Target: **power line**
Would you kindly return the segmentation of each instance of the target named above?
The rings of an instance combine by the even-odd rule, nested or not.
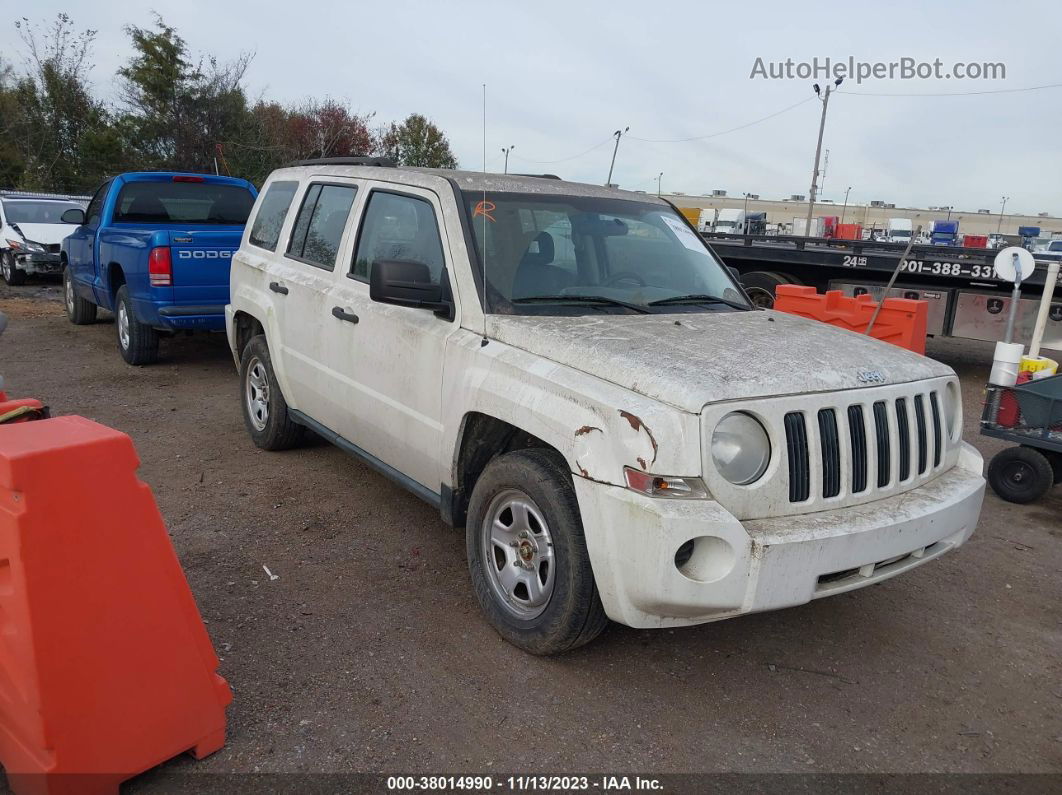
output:
[[[670,143],[687,142],[697,140],[703,140],[721,136],[747,128],[763,122],[787,112],[807,102],[811,101],[815,97],[809,97],[798,102],[781,109],[763,117],[739,126],[718,132],[678,139],[652,139],[642,138],[632,135],[627,136],[633,139],[650,143]]]
[[[534,160],[517,155],[511,155],[515,159],[523,160],[525,162],[537,164],[553,164],[566,162],[583,156],[614,140],[611,134],[608,138],[575,155],[556,160]]]
[[[892,97],[932,97],[955,96],[965,96],[1027,92],[1062,87],[1062,83],[1055,83],[1021,88],[993,89],[978,91],[958,92],[922,93],[887,93],[843,91],[839,93],[857,96]]]

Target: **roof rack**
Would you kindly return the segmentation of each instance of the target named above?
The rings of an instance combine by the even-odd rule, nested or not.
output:
[[[393,159],[385,157],[359,156],[351,157],[326,157],[301,160],[291,164],[295,166],[337,165],[358,166],[389,167],[396,167],[396,163]]]
[[[539,178],[557,180],[562,180],[559,176],[552,174],[518,174],[514,173],[512,176],[526,177],[533,178]]]

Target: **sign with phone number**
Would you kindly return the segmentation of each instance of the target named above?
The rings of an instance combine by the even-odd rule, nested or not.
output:
[[[929,275],[936,275],[985,280],[998,281],[991,264],[979,263],[944,262],[934,261],[912,260],[903,260],[901,271]],[[868,258],[864,256],[851,256],[847,255],[842,258],[844,267],[862,268],[868,267]]]

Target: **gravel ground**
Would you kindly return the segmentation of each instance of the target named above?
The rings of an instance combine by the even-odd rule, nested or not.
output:
[[[614,625],[591,646],[552,660],[531,657],[504,643],[481,618],[469,588],[462,536],[445,527],[432,509],[325,442],[275,455],[251,445],[240,416],[234,366],[221,334],[164,340],[162,363],[132,369],[119,360],[110,316],[87,328],[68,324],[53,283],[35,282],[17,289],[0,286],[0,308],[11,322],[0,342],[0,369],[10,395],[42,397],[56,414],[78,413],[131,434],[142,461],[139,476],[152,487],[222,663],[221,671],[235,689],[226,748],[205,761],[175,760],[138,779],[137,788],[163,792],[189,772],[425,772],[429,773],[698,772],[1062,772],[1062,487],[1034,506],[1011,506],[989,493],[978,530],[967,545],[939,561],[877,586],[791,609],[679,630],[638,631]],[[1002,445],[977,435],[976,417],[992,349],[986,345],[936,340],[929,353],[953,366],[963,378],[967,437],[988,457]]]

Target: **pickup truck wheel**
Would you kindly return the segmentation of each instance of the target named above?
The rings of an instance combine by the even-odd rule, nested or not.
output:
[[[538,448],[503,454],[490,462],[476,483],[471,496],[466,533],[468,562],[475,595],[488,620],[505,640],[530,653],[542,655],[561,653],[586,643],[596,637],[608,623],[597,590],[586,547],[577,501],[567,467],[557,453]]]
[[[267,342],[264,335],[257,335],[251,339],[244,349],[241,359],[240,371],[241,381],[241,403],[246,427],[256,446],[263,449],[273,451],[288,449],[297,446],[305,435],[304,427],[293,422],[273,370]]]
[[[137,366],[151,364],[159,359],[159,334],[155,329],[137,320],[134,314],[127,286],[122,284],[117,293],[115,304],[115,322],[119,352],[128,364]]]
[[[95,322],[97,315],[97,306],[90,302],[76,295],[69,267],[64,267],[63,272],[64,303],[68,318],[74,325],[87,325]]]
[[[989,483],[998,496],[1007,501],[1020,504],[1028,503],[1041,498],[1054,483],[1054,471],[1049,461],[1041,451],[1029,447],[1021,446],[1008,448],[995,455],[989,464],[988,473]]]
[[[11,286],[18,286],[26,283],[26,273],[17,268],[14,255],[11,251],[4,251],[0,258],[0,271],[6,283]]]

